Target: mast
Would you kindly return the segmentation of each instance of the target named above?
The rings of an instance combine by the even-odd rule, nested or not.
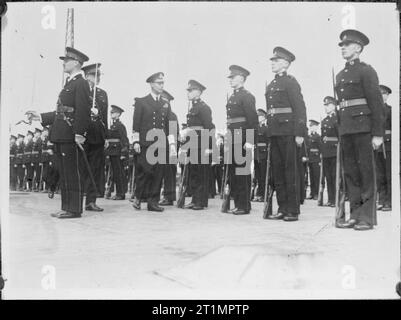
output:
[[[74,8],[68,8],[67,11],[66,27],[65,44],[64,48],[69,47],[74,47]],[[65,75],[63,70],[62,77],[62,87],[64,86],[65,80]]]

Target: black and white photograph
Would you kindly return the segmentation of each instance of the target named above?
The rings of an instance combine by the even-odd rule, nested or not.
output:
[[[9,2],[2,4],[1,31],[1,166],[4,170],[1,181],[1,273],[1,300],[144,299],[207,300],[368,299],[399,299],[400,267],[400,16],[395,2],[139,2],[53,2]],[[234,309],[212,304],[212,309],[167,308],[157,304],[149,316],[164,315],[183,317],[198,313],[247,315],[248,306]]]

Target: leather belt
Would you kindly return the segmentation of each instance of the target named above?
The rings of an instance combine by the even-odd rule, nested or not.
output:
[[[391,130],[385,130],[385,134],[388,135],[386,134],[391,134]]]
[[[228,118],[227,120],[227,124],[231,124],[235,123],[246,122],[246,118],[244,117],[237,117],[235,118]]]
[[[283,107],[285,108],[271,108],[267,110],[267,114],[277,114],[288,113],[292,113],[292,108],[288,107]]]
[[[194,130],[201,130],[205,128],[202,126],[190,126],[187,128]]]
[[[17,153],[17,156],[22,156],[24,154],[22,153]]]
[[[344,108],[349,107],[360,105],[365,105],[367,104],[367,100],[364,98],[360,98],[358,99],[354,99],[342,101],[340,101],[340,108]]]
[[[32,151],[32,154],[39,154],[39,151]]]
[[[267,146],[267,144],[262,142],[263,143],[257,143],[257,146]]]
[[[31,154],[33,152],[24,152],[24,154]]]
[[[336,137],[332,137],[324,136],[323,139],[324,142],[330,142],[328,141],[334,142],[338,142],[338,138]]]
[[[16,156],[14,155],[10,155],[10,158],[14,158]]]
[[[319,152],[319,150],[317,149],[312,148],[312,149],[309,150],[312,152]]]
[[[108,139],[106,140],[110,143],[116,143],[120,142],[120,139]]]
[[[65,112],[74,112],[74,108],[72,107],[62,105],[58,105],[60,106],[57,106],[57,108],[56,112],[64,113]]]

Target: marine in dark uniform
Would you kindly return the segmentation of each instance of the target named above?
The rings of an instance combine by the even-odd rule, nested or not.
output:
[[[9,160],[10,180],[10,190],[12,191],[16,191],[17,183],[17,168],[16,159],[17,151],[18,147],[16,143],[17,137],[14,135],[10,135],[10,149]]]
[[[90,59],[81,52],[73,48],[67,47],[65,52],[65,56],[60,57],[63,61],[64,70],[69,76],[58,98],[57,107],[56,111],[39,114],[33,111],[26,112],[32,120],[41,120],[43,126],[51,125],[49,136],[50,140],[54,145],[58,171],[60,176],[61,202],[61,212],[51,215],[60,219],[81,217],[83,206],[83,196],[84,192],[86,171],[84,162],[82,157],[82,153],[77,144],[83,145],[86,139],[85,137],[89,129],[91,118],[91,111],[90,88],[88,83],[84,78],[81,70],[82,64]]]
[[[202,210],[208,207],[209,189],[209,180],[210,174],[209,170],[210,164],[210,156],[212,152],[211,147],[211,142],[209,136],[205,134],[208,133],[215,127],[212,121],[212,114],[211,109],[201,98],[202,93],[207,88],[195,80],[189,80],[187,91],[188,100],[190,101],[190,107],[187,116],[187,128],[182,132],[182,136],[188,136],[189,132],[194,132],[196,136],[196,142],[193,138],[191,141],[197,145],[190,144],[188,153],[190,166],[189,182],[192,194],[192,201],[183,208],[195,210]],[[207,140],[203,146],[202,142],[203,138]],[[197,156],[191,155],[191,152],[196,152]]]
[[[377,182],[379,197],[379,203],[378,210],[387,211],[391,211],[391,143],[391,112],[392,108],[387,103],[388,96],[392,93],[392,90],[388,87],[384,85],[380,85],[380,88],[384,102],[385,121],[384,126],[385,132],[383,145],[376,151],[376,160],[377,178]]]
[[[111,113],[112,123],[109,130],[107,136],[107,154],[109,155],[110,159],[111,168],[113,173],[112,180],[116,187],[116,194],[110,199],[115,200],[124,200],[125,196],[127,183],[126,178],[124,171],[123,160],[128,158],[129,146],[129,142],[126,129],[123,123],[119,119],[121,115],[124,110],[117,106],[111,104]]]
[[[231,194],[234,199],[235,208],[228,212],[237,215],[249,214],[251,209],[251,204],[250,200],[251,192],[251,155],[256,139],[258,124],[258,118],[255,105],[255,97],[248,91],[244,88],[244,84],[250,72],[241,66],[233,65],[229,68],[231,72],[228,78],[230,78],[230,86],[235,90],[229,98],[226,106],[227,116],[227,128],[231,134],[232,140],[229,146],[232,156],[232,164],[229,165],[229,177],[231,188]],[[244,159],[238,159],[235,155],[240,150]],[[237,141],[235,137],[241,135],[241,139]],[[253,134],[246,134],[247,129]]]
[[[306,108],[298,81],[292,76],[287,74],[287,70],[292,62],[295,60],[295,56],[287,50],[281,47],[276,47],[273,52],[274,56],[271,58],[272,64],[272,70],[275,74],[275,78],[271,82],[266,88],[265,98],[266,96],[268,134],[271,145],[271,161],[274,184],[277,196],[278,208],[278,212],[268,217],[270,219],[283,219],[286,221],[296,221],[300,212],[300,194],[301,190],[300,183],[299,162],[301,152],[297,148],[302,148],[306,134]]]
[[[25,136],[21,134],[19,134],[18,133],[16,145],[17,144],[16,160],[17,170],[17,190],[19,191],[23,191],[24,187],[25,167],[23,159],[24,155],[24,140]]]
[[[26,181],[28,184],[28,188],[26,188],[26,182],[24,186],[25,191],[32,192],[34,173],[34,165],[32,161],[32,154],[34,142],[33,141],[34,132],[30,130],[28,130],[26,137],[26,141],[24,145],[24,154],[23,158],[24,160],[23,162],[26,169]]]
[[[88,175],[86,178],[86,201],[85,209],[89,211],[104,211],[96,203],[96,197],[104,197],[105,187],[105,174],[104,170],[105,164],[105,151],[104,153],[108,119],[108,97],[106,91],[98,87],[100,80],[100,63],[85,65],[82,69],[91,89],[90,95],[92,100],[91,121],[88,129],[84,146],[88,160],[96,185],[96,191]],[[93,104],[93,98],[95,101]]]
[[[160,194],[164,168],[163,165],[166,164],[166,149],[170,148],[170,155],[176,155],[176,137],[169,135],[169,122],[172,118],[171,108],[168,100],[162,97],[164,82],[164,75],[161,71],[152,75],[146,80],[151,85],[151,93],[144,97],[135,99],[135,106],[133,120],[133,138],[134,150],[138,154],[136,168],[136,180],[135,195],[132,204],[135,209],[140,210],[140,205],[142,197],[147,198],[147,210],[160,212],[164,210],[158,203],[160,199]],[[156,137],[149,140],[146,137],[148,133],[153,133],[151,132],[163,134],[167,137],[164,141],[159,141],[164,145],[157,149],[157,158],[162,158],[163,163],[151,161],[147,156],[147,150],[158,138]]]
[[[326,182],[327,187],[328,201],[325,205],[327,206],[334,207],[335,205],[336,171],[336,159],[338,140],[338,127],[336,111],[336,101],[334,97],[326,96],[323,101],[325,107],[326,117],[322,120],[321,125],[321,151],[323,166],[323,172]]]
[[[350,219],[344,222],[340,221],[335,225],[340,228],[353,228],[357,230],[370,230],[377,224],[376,211],[376,186],[375,167],[373,151],[382,146],[384,131],[384,106],[376,71],[369,65],[359,60],[360,54],[365,46],[369,43],[369,39],[363,34],[356,30],[344,30],[340,36],[340,44],[343,58],[347,61],[345,67],[336,75],[336,91],[339,103],[339,132],[343,158],[346,190],[350,201]]]
[[[42,171],[42,164],[41,160],[42,146],[42,142],[41,135],[42,131],[38,128],[36,128],[34,134],[33,142],[32,157],[31,156],[34,169],[34,176],[33,191],[38,193],[40,186]]]
[[[264,202],[265,186],[266,177],[267,161],[267,147],[268,143],[267,134],[266,118],[267,114],[265,110],[259,108],[257,111],[259,123],[257,139],[255,146],[254,153],[254,161],[255,175],[257,187],[257,191],[254,200],[257,202]]]
[[[163,184],[163,199],[159,203],[159,205],[164,206],[173,205],[174,201],[176,201],[176,184],[177,164],[173,163],[169,163],[164,165]],[[168,100],[170,104],[174,97],[170,93],[164,90],[161,94],[164,98]],[[175,121],[177,133],[178,135],[179,130],[178,119],[175,113],[171,111],[171,117],[172,121]],[[169,158],[169,155],[167,151],[167,158]]]
[[[318,129],[319,122],[315,120],[309,120],[310,128],[311,133],[308,136],[307,140],[308,158],[308,162],[310,182],[310,194],[308,198],[309,199],[317,200],[318,198],[319,187],[320,175],[320,148],[321,138],[317,131]]]

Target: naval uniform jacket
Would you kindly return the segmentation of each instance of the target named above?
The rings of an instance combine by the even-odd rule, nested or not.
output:
[[[294,77],[284,72],[283,73],[274,75],[276,76],[266,88],[265,97],[266,98],[267,116],[268,136],[295,136],[306,137],[307,133],[306,122],[306,109],[302,94],[300,85]]]
[[[212,113],[211,109],[204,101],[200,99],[192,100],[192,105],[187,115],[187,126],[189,129],[193,128],[197,134],[198,138],[197,145],[197,149],[201,149],[202,146],[201,141],[201,129],[206,129],[211,130],[215,128],[215,127],[212,121]],[[212,138],[210,137],[208,140],[208,148],[211,148],[211,142]]]
[[[59,111],[55,111],[41,114],[42,120],[42,126],[51,125],[49,132],[49,138],[52,143],[73,143],[75,140],[75,134],[86,136],[87,131],[90,124],[91,118],[90,111],[91,107],[90,94],[90,88],[88,83],[82,76],[82,74],[78,74],[68,81],[67,81],[59,95],[57,106]],[[71,110],[66,112],[61,111],[66,109]]]
[[[257,142],[255,145],[255,160],[259,161],[266,160],[267,158],[267,148],[268,140],[267,136],[268,132],[267,126],[263,124],[264,125],[260,125],[258,130],[257,137]]]
[[[42,139],[40,137],[35,140],[34,140],[33,144],[32,153],[32,163],[37,163],[41,162],[42,143]]]
[[[232,143],[235,143],[235,139],[234,134],[239,135],[239,132],[242,132],[242,139],[241,143],[243,144],[246,142],[254,144],[256,140],[258,125],[259,125],[258,118],[255,105],[255,97],[248,91],[242,87],[235,90],[229,98],[226,106],[227,118],[227,129],[230,130],[232,137]],[[253,135],[246,137],[246,129],[253,129]],[[236,129],[240,129],[242,130],[233,131]]]
[[[168,100],[160,96],[159,101],[154,100],[151,94],[150,94],[142,98],[135,98],[135,106],[133,118],[133,133],[139,133],[139,144],[144,147],[147,147],[154,143],[157,139],[156,137],[150,141],[145,140],[148,132],[153,129],[161,129],[165,134],[167,143],[167,137],[169,134],[169,120],[173,121],[171,107]]]
[[[17,146],[16,142],[10,144],[10,156],[9,154],[10,164],[11,166],[15,166],[13,165],[16,164],[16,159],[18,146]]]
[[[23,164],[24,148],[24,142],[22,141],[19,143],[17,143],[16,160],[16,164]]]
[[[32,161],[32,156],[33,144],[33,140],[29,140],[30,141],[26,141],[28,142],[24,144],[23,153],[24,153],[23,158],[23,163],[31,165]]]
[[[379,87],[378,77],[376,71],[369,65],[356,59],[346,63],[345,68],[338,73],[336,77],[336,83],[335,87],[340,105],[339,116],[339,132],[340,136],[349,134],[362,133],[370,133],[374,136],[384,136],[384,128],[383,124],[384,120],[384,105],[382,96]],[[351,101],[356,104],[347,106],[347,101]],[[355,102],[360,100],[360,103]]]
[[[321,123],[321,153],[323,158],[336,157],[337,153],[338,136],[337,117],[335,111],[324,118]]]
[[[108,131],[107,139],[113,139],[109,142],[109,146],[107,149],[107,154],[111,156],[125,156],[127,159],[129,155],[129,142],[126,129],[124,125],[121,121],[117,119],[118,120],[114,120]]]
[[[321,138],[319,134],[314,132],[308,136],[307,142],[309,163],[316,163],[320,162],[320,148]]]
[[[106,92],[102,89],[97,87],[96,89],[95,106],[98,110],[98,115],[91,117],[91,121],[88,128],[87,134],[87,138],[86,142],[89,144],[104,144],[106,137],[107,133],[108,115],[108,97]],[[90,94],[91,94],[91,102],[93,99],[93,89]]]

